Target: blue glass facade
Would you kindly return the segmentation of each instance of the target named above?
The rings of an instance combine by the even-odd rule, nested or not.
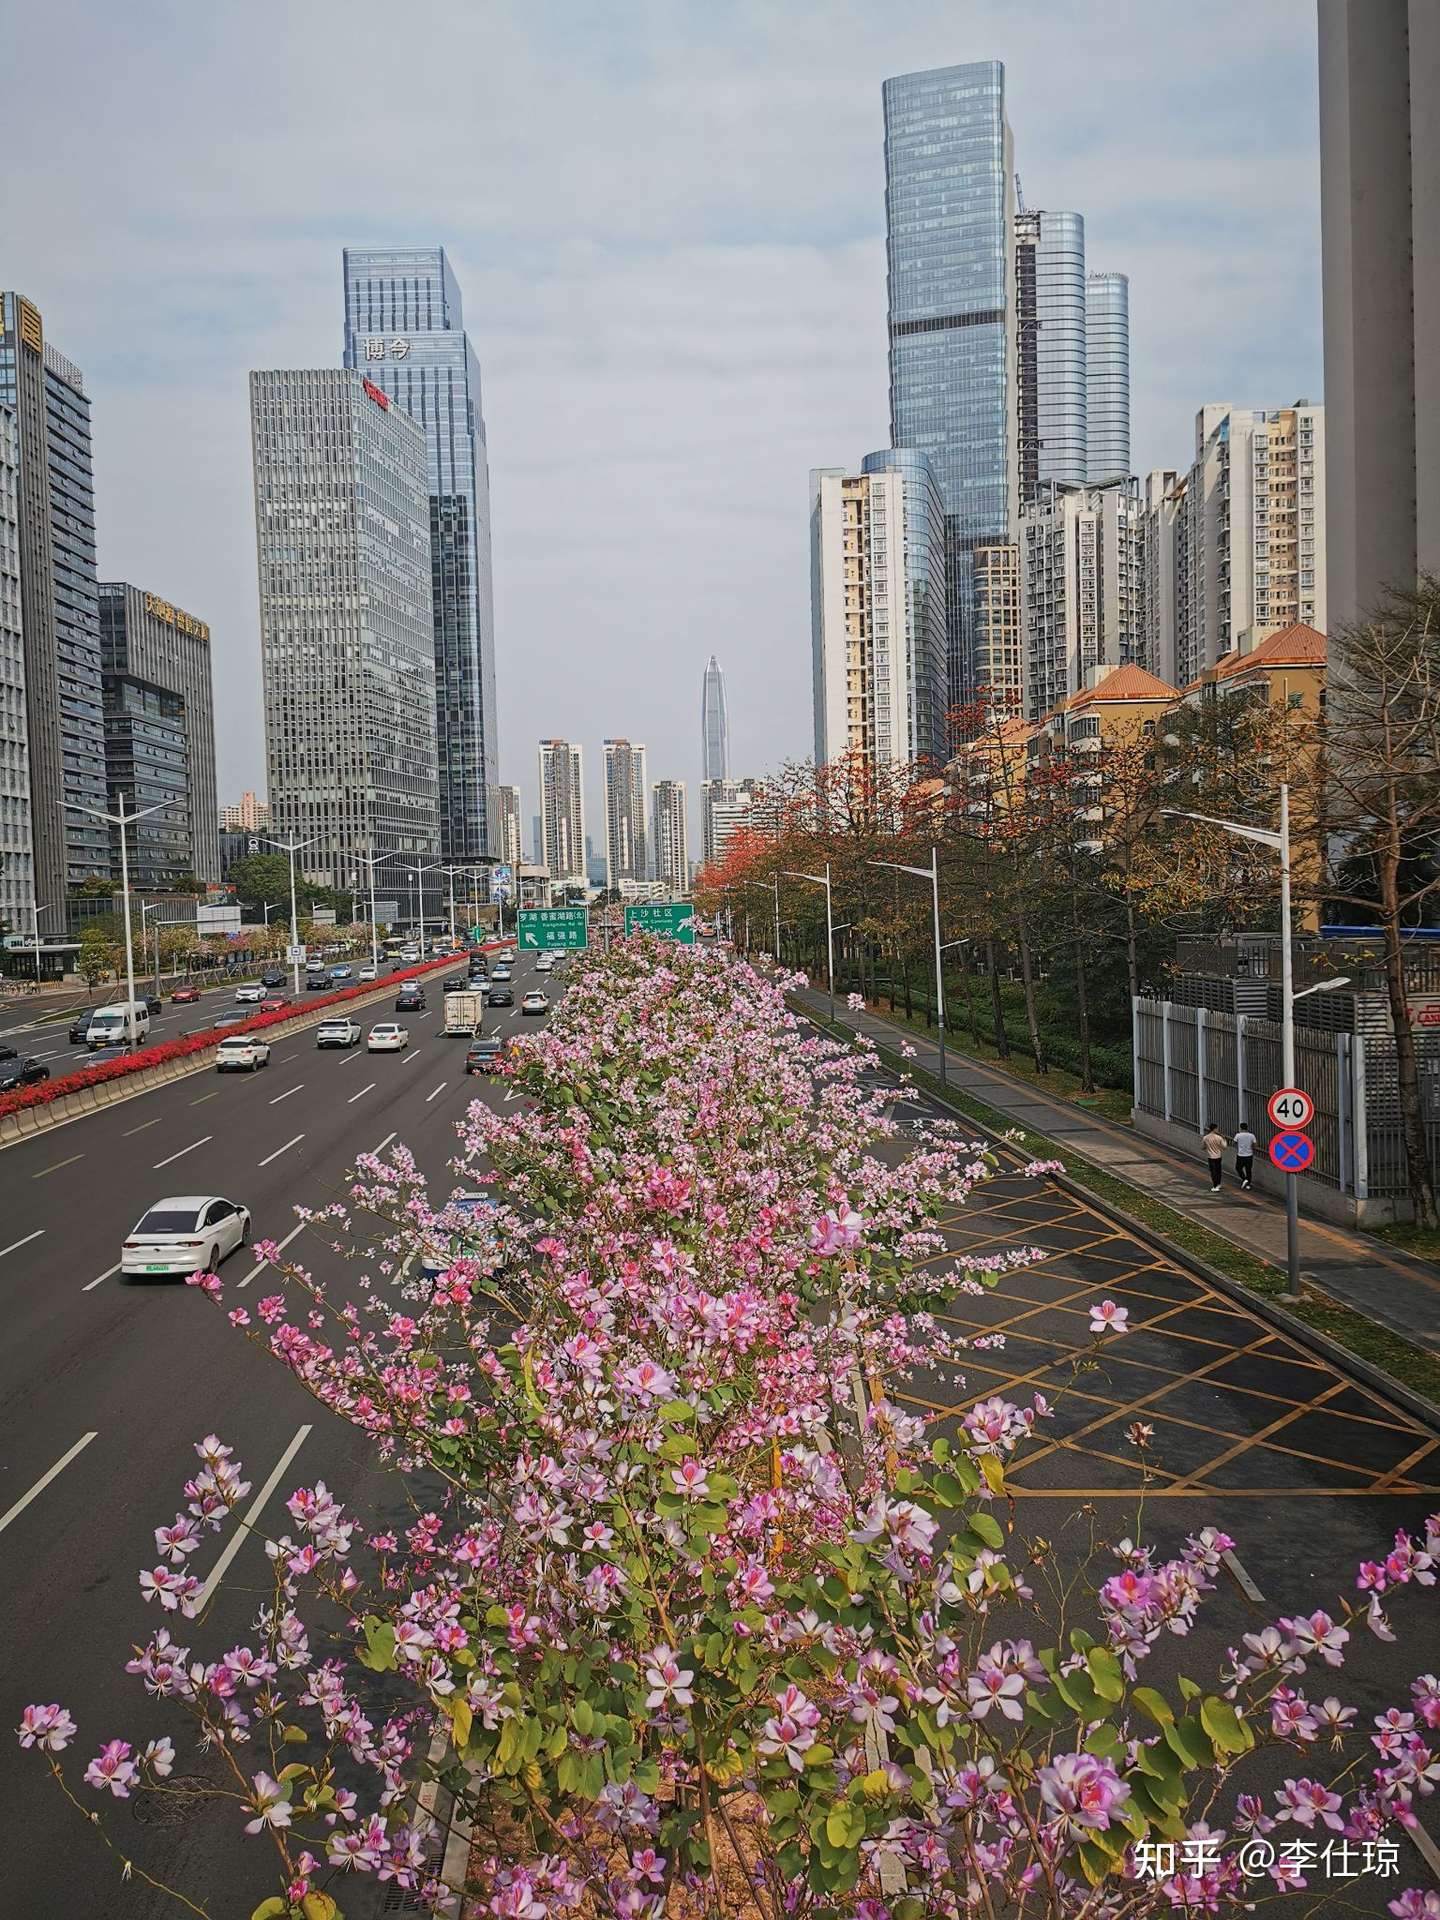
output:
[[[978,694],[972,552],[976,546],[1010,539],[1017,515],[1018,416],[1017,411],[1013,159],[1000,62],[980,62],[889,78],[884,85],[891,442],[926,455],[946,512],[950,598],[949,698],[958,702]]]
[[[489,796],[498,779],[488,463],[478,358],[465,332],[460,290],[442,247],[344,249],[345,366],[360,371],[424,428],[429,459],[437,720],[441,807],[441,851],[447,862],[461,863],[501,851],[489,815]]]
[[[1130,473],[1129,281],[1125,273],[1090,273],[1086,284],[1088,415],[1088,479],[1097,484]]]

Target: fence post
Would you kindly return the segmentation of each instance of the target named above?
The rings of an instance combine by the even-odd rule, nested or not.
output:
[[[1141,1111],[1141,1087],[1140,1083],[1141,1065],[1140,1032],[1140,996],[1132,996],[1132,1113]]]
[[[1162,1054],[1163,1102],[1164,1118],[1168,1125],[1172,1117],[1170,1028],[1169,1020],[1170,1004],[1168,999],[1161,1001],[1162,1030]]]
[[[1340,1190],[1342,1194],[1351,1190],[1352,1147],[1349,1135],[1352,1122],[1349,1081],[1350,1053],[1350,1035],[1338,1032],[1335,1037],[1337,1081],[1337,1128]]]
[[[1237,1121],[1248,1121],[1245,1046],[1247,1015],[1235,1013],[1235,1047],[1237,1098]]]
[[[1195,1010],[1195,1042],[1197,1085],[1197,1122],[1202,1131],[1209,1123],[1206,1066],[1206,1008],[1198,1005]]]
[[[1352,1038],[1351,1112],[1354,1148],[1354,1190],[1357,1203],[1368,1199],[1368,1123],[1366,1084],[1365,1035],[1357,1031]]]

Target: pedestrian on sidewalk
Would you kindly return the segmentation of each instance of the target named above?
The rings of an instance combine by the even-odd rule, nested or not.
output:
[[[1212,1191],[1219,1192],[1222,1186],[1223,1166],[1223,1157],[1227,1142],[1226,1137],[1211,1120],[1207,1126],[1202,1142],[1207,1158],[1210,1175]]]
[[[1253,1161],[1258,1138],[1249,1127],[1248,1122],[1242,1119],[1233,1142],[1236,1154],[1235,1170],[1241,1190],[1248,1191],[1252,1190]]]

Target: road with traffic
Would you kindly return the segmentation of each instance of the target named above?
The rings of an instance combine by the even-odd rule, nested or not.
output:
[[[313,1029],[276,1041],[269,1069],[246,1075],[203,1072],[15,1145],[0,1153],[0,1285],[9,1335],[0,1352],[0,1540],[9,1585],[3,1712],[10,1727],[31,1698],[66,1701],[81,1723],[80,1766],[105,1738],[157,1735],[167,1720],[122,1670],[133,1641],[158,1622],[143,1607],[136,1574],[155,1560],[153,1528],[172,1519],[196,1462],[192,1443],[211,1431],[235,1448],[269,1524],[286,1519],[279,1502],[294,1485],[323,1477],[345,1497],[384,1502],[393,1495],[352,1430],[326,1413],[189,1287],[120,1279],[121,1241],[155,1200],[181,1194],[225,1196],[251,1210],[253,1239],[274,1238],[322,1275],[341,1275],[339,1258],[297,1227],[293,1207],[321,1205],[340,1192],[358,1154],[403,1142],[441,1196],[454,1189],[455,1125],[475,1098],[502,1099],[504,1082],[464,1075],[465,1038],[444,1036],[439,978],[432,975],[425,1012],[397,1014],[388,999],[361,1010],[364,1027],[393,1018],[410,1028],[410,1047],[393,1053],[318,1050]],[[175,1907],[136,1881],[123,1886],[101,1846],[57,1793],[41,1765],[11,1744],[2,1767],[13,1842],[0,1911],[32,1920],[102,1914],[109,1920],[149,1920]],[[222,1899],[212,1910],[248,1912],[268,1888],[259,1852],[236,1845],[239,1822],[201,1798],[218,1765],[182,1757],[198,1796],[191,1806],[139,1796],[116,1809],[147,1869]],[[198,1642],[212,1653],[245,1639],[267,1572],[262,1548],[232,1524],[209,1544],[197,1572],[215,1581],[215,1617]],[[258,1297],[248,1250],[222,1268],[228,1305]],[[540,1022],[520,1012],[517,1006],[486,1013],[486,1031],[533,1032]],[[515,986],[532,986],[530,956],[518,957]]]

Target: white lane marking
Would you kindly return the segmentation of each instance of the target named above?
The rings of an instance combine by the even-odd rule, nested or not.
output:
[[[92,1290],[121,1270],[121,1263],[117,1263],[104,1273],[82,1287],[82,1291],[87,1292]]]
[[[419,1057],[421,1049],[416,1049],[412,1050],[406,1049],[405,1064],[409,1064]]]
[[[130,1137],[134,1134],[159,1124],[163,1116],[158,1116],[126,1131],[121,1137]]]
[[[1264,1605],[1264,1597],[1246,1569],[1232,1550],[1225,1550],[1220,1557],[1245,1595],[1253,1604]]]
[[[48,1052],[31,1054],[31,1058],[42,1061],[59,1056],[63,1050],[56,1049]]]
[[[350,1064],[362,1057],[363,1050],[358,1049],[353,1051],[347,1051],[340,1064],[343,1065]]]
[[[273,1260],[257,1263],[250,1273],[238,1283],[238,1289],[246,1288],[262,1271],[274,1264]],[[302,1221],[277,1245],[277,1255],[283,1252],[304,1230],[306,1223]]]
[[[97,1432],[92,1431],[85,1434],[17,1501],[0,1518],[0,1532],[4,1531],[59,1474],[63,1471],[80,1452],[97,1437]]]
[[[372,1150],[372,1153],[377,1156],[396,1138],[396,1133],[392,1131],[381,1141],[377,1147]]]
[[[198,1611],[207,1604],[294,1457],[313,1429],[306,1423],[300,1427],[256,1497],[204,1583],[195,1603]]]
[[[269,1101],[271,1105],[278,1104],[303,1088],[306,1083],[297,1083],[297,1084]]]
[[[39,1229],[5,1247],[0,1249],[0,1257],[18,1249],[40,1237],[45,1233],[46,1229]]]
[[[49,1174],[74,1164],[85,1156],[81,1153],[56,1163],[31,1175],[32,1180],[45,1177]]]
[[[210,1099],[217,1097],[219,1090],[218,1088],[187,1103],[192,1107],[195,1105],[201,1104]]]
[[[441,1091],[448,1085],[448,1081],[441,1081],[430,1094],[426,1096],[426,1104],[428,1104],[436,1098]]]
[[[261,1168],[267,1166],[284,1153],[304,1139],[305,1135],[303,1132],[294,1137],[257,1164]]]
[[[1440,1851],[1422,1827],[1417,1824],[1405,1830],[1426,1862],[1433,1876],[1440,1881]]]
[[[376,1083],[371,1082],[347,1099],[347,1104],[353,1104],[365,1094],[374,1089]]]
[[[203,1136],[202,1138],[157,1163],[154,1163],[154,1170],[160,1170],[192,1151],[209,1142],[214,1136]]]

